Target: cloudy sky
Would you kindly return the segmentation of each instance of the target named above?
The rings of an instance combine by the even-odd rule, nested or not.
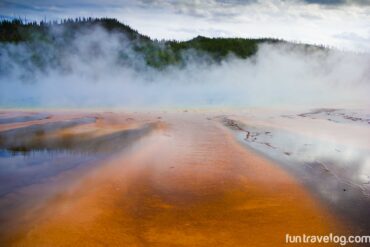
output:
[[[343,49],[370,52],[370,0],[107,0],[103,1],[93,0],[0,0],[0,14],[2,18],[20,17],[35,20],[45,19],[50,20],[71,17],[85,16],[100,17],[114,17],[138,30],[142,33],[158,39],[176,39],[180,40],[189,39],[199,35],[218,37],[271,37],[308,43],[322,44]]]

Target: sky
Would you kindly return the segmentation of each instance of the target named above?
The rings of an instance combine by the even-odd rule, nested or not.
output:
[[[363,52],[370,52],[370,0],[107,0],[103,1],[93,0],[0,0],[0,17],[5,18],[21,17],[30,20],[55,20],[71,17],[109,17],[116,18],[142,33],[156,39],[168,39],[185,40],[200,35],[211,37],[241,37],[246,38],[265,37],[276,38],[305,43],[320,44],[345,50],[351,50]]]

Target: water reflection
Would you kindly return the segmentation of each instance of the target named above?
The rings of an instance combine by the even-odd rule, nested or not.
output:
[[[40,120],[47,119],[51,117],[51,115],[50,114],[42,113],[37,113],[35,114],[18,116],[2,117],[0,119],[0,124],[8,124],[26,122]]]
[[[111,153],[120,150],[133,140],[150,132],[153,126],[150,124],[145,125],[138,129],[118,130],[108,134],[100,134],[95,131],[85,133],[73,132],[60,132],[63,130],[72,128],[81,125],[95,122],[96,118],[83,118],[79,119],[42,124],[37,124],[25,127],[0,132],[0,148],[14,154],[25,154],[32,151],[41,151],[45,150],[49,151],[56,150],[68,150],[72,152],[94,153],[99,152]]]
[[[0,197],[12,192],[19,188],[40,182],[47,178],[52,177],[64,171],[75,168],[75,167],[95,160],[103,156],[95,155],[88,155],[80,153],[58,150],[49,151],[45,150],[24,152],[14,152],[2,149],[0,151]]]
[[[106,157],[127,147],[134,141],[149,133],[152,130],[153,124],[147,124],[135,129],[116,130],[110,133],[102,134],[96,130],[88,132],[81,133],[77,131],[61,132],[61,130],[70,129],[74,127],[95,122],[96,118],[81,118],[71,120],[40,124],[23,127],[0,132],[0,197],[9,193],[20,187],[27,186],[31,184],[39,182],[46,178],[54,176],[66,170],[72,169],[78,166],[87,164],[92,161]]]
[[[329,207],[340,215],[347,217],[354,222],[358,232],[368,232],[370,228],[370,153],[368,149],[356,147],[342,143],[338,143],[327,139],[311,137],[295,132],[262,126],[253,126],[234,120],[224,119],[224,124],[232,129],[237,131],[239,140],[256,151],[266,156],[280,164],[286,169],[295,174],[301,182],[307,185],[314,193],[328,203]]]

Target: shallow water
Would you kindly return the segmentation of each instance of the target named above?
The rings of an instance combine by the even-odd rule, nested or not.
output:
[[[285,169],[295,174],[298,180],[310,188],[317,197],[326,202],[329,208],[334,211],[340,216],[352,221],[356,232],[367,233],[370,229],[370,161],[370,153],[369,149],[349,144],[345,142],[338,142],[328,136],[324,138],[317,138],[313,135],[308,135],[296,131],[292,131],[260,125],[247,124],[238,121],[230,122],[225,121],[227,125],[237,131],[237,137],[240,142],[260,153],[275,161]],[[315,133],[314,128],[311,132]]]
[[[0,132],[0,245],[12,238],[26,222],[32,225],[42,212],[42,207],[60,195],[76,188],[84,176],[104,166],[106,162],[130,148],[133,143],[139,140],[151,132],[155,127],[155,123],[145,123],[136,125],[131,128],[122,120],[113,125],[97,123],[97,117],[81,116],[83,117],[64,119],[69,116],[62,116],[62,120],[53,117],[46,122],[40,121],[35,123],[33,122],[21,127],[15,127]]]
[[[62,129],[69,128],[79,125],[94,122],[96,118],[81,118],[81,119],[34,125],[0,132],[0,196],[11,192],[17,188],[38,182],[48,177],[54,176],[61,172],[75,167],[88,162],[106,157],[125,148],[133,141],[150,132],[152,125],[147,125],[137,129],[117,131],[112,133],[98,136],[93,135],[94,133],[81,134],[55,135],[54,133]]]
[[[4,116],[0,117],[0,124],[9,124],[26,122],[40,120],[47,119],[52,116],[50,114],[42,113],[35,113],[37,114],[14,116]]]
[[[76,167],[104,157],[101,155],[97,155],[59,150],[47,151],[48,150],[30,151],[26,153],[22,152],[15,152],[2,149],[0,152],[0,197],[13,192],[20,188],[28,186],[32,184],[39,183],[49,178],[57,175],[67,170],[76,168]]]
[[[230,132],[221,127],[217,121],[208,121],[204,115],[187,113],[164,117],[165,124],[158,128],[149,136],[134,144],[130,149],[100,163],[97,168],[87,173],[82,169],[75,168],[38,185],[29,186],[8,195],[0,203],[6,210],[0,211],[0,224],[6,232],[0,232],[0,243],[14,243],[20,246],[51,246],[57,243],[61,246],[94,245],[98,243],[109,245],[132,246],[212,246],[216,245],[229,246],[282,246],[286,232],[293,233],[303,229],[307,233],[323,234],[332,231],[341,232],[342,230],[335,219],[311,198],[308,192],[283,170],[241,147],[235,140]],[[76,142],[88,146],[82,149],[84,155],[97,154],[106,154],[105,149],[122,148],[121,143],[131,143],[150,130],[150,125],[143,125],[139,128],[122,131],[118,130],[100,135],[88,135],[85,140]],[[32,160],[32,156],[44,158],[42,149],[37,151],[25,153],[15,151],[14,158],[8,153],[6,158]],[[64,153],[50,147],[67,147],[56,140],[54,146],[48,146],[46,158],[53,158],[52,149],[62,160]],[[45,134],[41,143],[44,145],[49,136]],[[54,194],[44,199],[50,190]],[[103,128],[111,128],[107,124],[103,123]],[[70,155],[70,150],[66,149],[66,155]],[[55,180],[61,181],[54,187]],[[66,179],[72,175],[74,179]],[[15,205],[18,209],[12,210]]]

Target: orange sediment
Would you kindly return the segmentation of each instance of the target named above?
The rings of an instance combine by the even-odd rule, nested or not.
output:
[[[130,150],[110,160],[81,177],[79,183],[69,187],[52,197],[41,206],[23,226],[15,231],[7,244],[19,246],[195,246],[285,246],[285,234],[296,235],[308,234],[321,235],[339,231],[341,227],[333,216],[323,207],[290,175],[274,164],[240,146],[231,134],[217,122],[207,120],[204,116],[187,114],[167,115],[163,120],[169,126],[153,133],[133,146]]]

